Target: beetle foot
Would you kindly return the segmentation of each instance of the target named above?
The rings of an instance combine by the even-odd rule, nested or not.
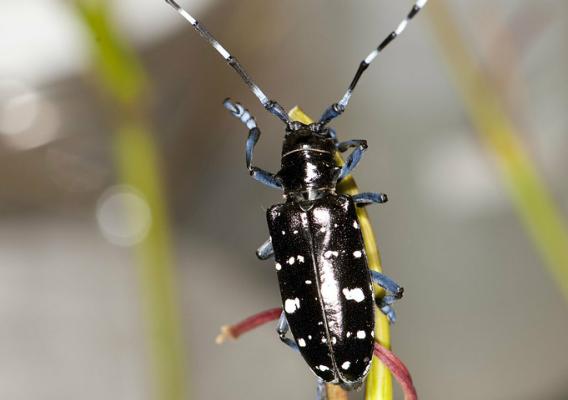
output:
[[[399,287],[397,291],[393,294],[396,300],[400,299],[402,298],[404,293],[404,289],[403,287]]]
[[[387,318],[390,325],[394,324],[396,321],[396,313],[394,309],[389,305],[385,305],[379,308],[381,311]]]

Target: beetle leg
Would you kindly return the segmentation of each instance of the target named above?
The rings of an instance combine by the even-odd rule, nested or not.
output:
[[[356,205],[360,207],[375,203],[376,204],[382,204],[387,202],[388,198],[386,194],[382,193],[363,192],[352,196],[352,198]]]
[[[394,310],[391,306],[394,302],[402,297],[404,290],[395,281],[383,274],[376,271],[371,270],[372,281],[387,291],[387,295],[375,298],[376,305],[387,318],[392,325],[396,320],[396,314]]]
[[[335,129],[330,127],[329,126],[328,130],[330,138],[336,142],[337,144],[337,134]]]
[[[339,143],[337,146],[338,151],[343,152],[350,148],[355,147],[355,149],[349,156],[345,163],[341,169],[338,179],[339,181],[349,175],[351,172],[357,165],[361,159],[364,152],[367,148],[367,144],[366,140],[351,140],[345,142]]]
[[[348,149],[360,146],[362,144],[366,145],[366,141],[365,140],[361,140],[353,139],[355,140],[350,140],[342,142],[336,144],[337,150],[342,153],[347,151]]]
[[[225,108],[229,110],[233,115],[249,128],[249,132],[245,146],[246,154],[246,165],[252,177],[256,180],[267,186],[274,188],[281,189],[282,185],[275,175],[269,172],[254,166],[252,164],[254,149],[260,137],[261,133],[260,129],[257,127],[255,119],[251,115],[248,110],[244,108],[241,104],[234,102],[227,98],[224,102]]]
[[[370,270],[372,280],[374,284],[376,284],[384,289],[388,292],[392,293],[392,298],[393,300],[390,304],[396,300],[401,298],[403,294],[404,289],[400,286],[393,280],[387,276],[379,272],[372,270]]]
[[[256,254],[258,258],[262,260],[266,260],[273,256],[274,252],[271,238],[269,238],[257,249]]]
[[[317,381],[316,396],[316,400],[326,400],[327,398],[326,383],[322,379],[318,379]]]
[[[384,298],[375,297],[375,301],[377,306],[380,310],[387,318],[389,322],[392,326],[396,321],[396,314],[394,308],[389,305],[383,303]]]
[[[250,171],[250,175],[256,180],[261,183],[269,187],[277,189],[282,189],[282,185],[280,181],[276,178],[274,174],[268,172],[256,167],[251,167]]]
[[[295,341],[291,339],[286,337],[286,335],[289,330],[289,325],[286,318],[284,310],[282,312],[276,330],[278,334],[281,341],[290,347],[293,351],[299,352],[298,346]]]

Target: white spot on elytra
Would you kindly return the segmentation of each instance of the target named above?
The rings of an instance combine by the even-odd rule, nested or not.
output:
[[[348,339],[351,335],[351,333],[349,330],[346,334],[346,336]]]
[[[306,280],[305,283],[309,285],[313,284],[312,283],[312,281],[310,280]]]
[[[359,303],[359,302],[363,301],[365,297],[363,292],[361,288],[356,288],[352,289],[344,288],[342,291],[344,295],[347,300],[353,300]]]
[[[313,213],[317,223],[323,225],[330,222],[330,215],[328,210],[321,208],[316,208]]]
[[[324,337],[322,337],[321,342],[323,343],[327,343],[327,339]]]
[[[285,311],[290,314],[294,313],[296,310],[300,308],[300,302],[299,298],[294,298],[296,299],[287,299],[285,302]]]
[[[318,325],[321,325],[319,326],[323,325],[323,323],[321,320],[319,323],[318,321]]]
[[[300,338],[299,340],[298,338],[298,343],[299,347],[305,347],[306,345],[306,343],[304,339]]]
[[[324,281],[320,289],[322,296],[324,300],[333,299],[336,297],[339,290],[334,281],[328,279],[328,280]]]
[[[299,256],[298,254],[297,259],[299,263],[304,263],[304,257],[300,255]]]
[[[298,230],[294,230],[293,233],[295,235],[299,234],[298,233]]]
[[[366,332],[362,330],[361,330],[357,332],[357,338],[360,339],[364,339],[366,336]]]
[[[351,362],[347,361],[345,362],[341,365],[342,369],[346,370],[349,369],[349,368],[351,364]]]
[[[333,251],[329,250],[324,253],[324,257],[327,259],[334,257],[338,257],[339,256],[339,252],[337,251]]]
[[[375,336],[375,332],[373,331],[371,331],[371,337],[374,337]]]
[[[281,270],[282,267],[280,263],[276,263],[275,266],[275,268],[277,271]]]
[[[285,231],[281,231],[282,235],[285,235],[287,233]]]
[[[358,250],[353,252],[353,256],[356,258],[361,258],[362,254],[362,252]]]
[[[333,343],[331,344],[336,344],[337,342],[337,338],[336,337],[332,337],[331,342]]]
[[[337,228],[338,226],[337,222],[336,224],[335,222],[334,227]]]
[[[312,336],[310,335],[308,335],[308,339],[311,340],[312,338]]]
[[[320,228],[320,232],[322,232],[322,233],[326,231],[326,229],[327,228],[324,227]]]
[[[320,365],[317,367],[316,368],[322,371],[326,371],[330,369],[326,366],[324,365]]]
[[[288,264],[293,265],[295,263],[295,259],[294,257],[290,257],[287,262]]]
[[[359,229],[359,225],[358,225],[357,221],[355,221],[353,222],[353,226],[355,229]]]

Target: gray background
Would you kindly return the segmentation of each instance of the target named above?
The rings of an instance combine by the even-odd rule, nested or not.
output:
[[[450,78],[427,15],[421,15],[369,69],[353,97],[348,111],[334,124],[341,138],[367,138],[370,147],[355,175],[362,190],[387,192],[390,203],[370,209],[387,273],[405,286],[405,297],[397,306],[399,320],[392,331],[394,348],[410,369],[422,399],[568,399],[568,318],[566,304],[513,209],[491,156],[482,146]],[[151,380],[136,276],[130,249],[111,245],[100,233],[95,216],[99,197],[116,182],[109,145],[113,122],[96,92],[92,76],[79,70],[39,82],[36,87],[60,110],[61,122],[56,139],[24,152],[0,140],[0,398],[15,400],[48,399],[150,399]],[[213,343],[219,326],[280,303],[276,279],[271,263],[258,262],[253,251],[267,236],[263,210],[280,200],[279,194],[250,180],[244,164],[245,129],[220,106],[227,95],[247,105],[264,131],[255,155],[257,164],[277,171],[283,126],[267,114],[230,69],[162,0],[143,5],[148,26],[155,19],[177,28],[142,41],[125,27],[125,33],[136,43],[153,83],[152,118],[160,149],[174,233],[177,277],[193,399],[308,399],[314,396],[314,380],[301,359],[281,345],[272,328],[266,327],[236,342],[219,347]],[[401,20],[411,3],[387,1],[243,1],[214,1],[201,5],[196,16],[243,62],[264,91],[288,108],[298,104],[314,117],[342,95],[360,59]],[[499,67],[504,29],[519,52],[513,63],[515,75],[507,90],[527,148],[565,217],[568,213],[568,158],[566,3],[562,1],[460,1],[451,4],[479,64]],[[135,17],[118,9],[119,22]]]

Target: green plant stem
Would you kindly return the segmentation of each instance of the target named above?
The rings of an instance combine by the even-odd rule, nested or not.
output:
[[[491,155],[495,158],[503,181],[518,214],[535,246],[541,255],[549,272],[568,300],[568,228],[546,185],[539,176],[533,163],[525,149],[512,121],[505,111],[499,94],[492,85],[486,73],[477,66],[469,52],[454,18],[450,15],[449,6],[445,0],[436,0],[427,10],[432,20],[432,26],[453,74],[455,83],[462,97],[466,109],[482,141]]]
[[[187,374],[184,361],[185,353],[181,331],[180,315],[177,306],[177,293],[175,286],[175,275],[169,229],[168,216],[160,172],[159,154],[148,122],[145,117],[145,100],[148,94],[148,80],[134,52],[127,47],[113,28],[108,13],[108,0],[75,0],[76,9],[91,38],[96,71],[106,99],[110,109],[114,110],[116,131],[112,138],[114,157],[120,181],[134,188],[146,202],[151,212],[151,226],[147,234],[134,248],[147,333],[153,363],[151,371],[154,375],[155,400],[187,400]],[[137,218],[133,210],[127,210],[131,219]]]

